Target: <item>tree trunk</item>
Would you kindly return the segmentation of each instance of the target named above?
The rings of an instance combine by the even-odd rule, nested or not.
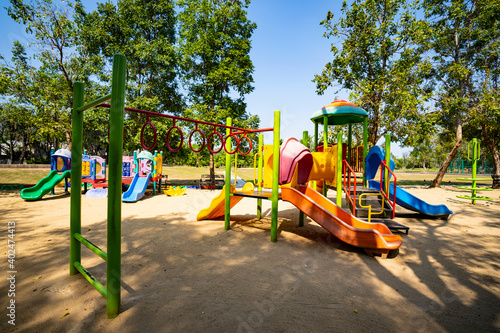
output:
[[[9,159],[10,163],[8,164],[13,164],[14,150],[14,144],[12,132],[9,135],[10,139],[9,140],[9,153],[10,157]]]
[[[493,139],[488,135],[485,124],[481,124],[481,129],[484,140],[493,157],[493,172],[492,176],[493,180],[492,188],[496,189],[500,189],[500,156],[499,152]]]
[[[19,164],[23,164],[26,155],[27,149],[27,144],[28,146],[27,140],[28,142],[28,136],[25,131],[25,133],[23,135],[22,149],[21,152],[19,159]]]
[[[456,142],[453,148],[446,158],[438,172],[435,178],[431,183],[430,188],[439,187],[449,166],[451,162],[455,157],[461,146],[463,140],[462,135],[462,120],[459,112],[456,117]]]
[[[215,181],[215,167],[214,158],[214,154],[210,152],[209,155],[209,169],[210,179],[211,181]]]

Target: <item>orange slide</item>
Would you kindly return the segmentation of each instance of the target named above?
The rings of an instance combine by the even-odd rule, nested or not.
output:
[[[281,187],[282,200],[290,202],[332,234],[344,242],[357,247],[364,248],[369,255],[379,254],[385,259],[390,250],[398,249],[402,243],[402,238],[398,235],[394,235],[386,225],[378,223],[368,223],[360,220],[346,212],[331,201],[310,187],[304,186],[300,186],[299,190],[289,187]]]
[[[223,188],[221,192],[218,196],[213,199],[209,207],[201,210],[197,216],[197,221],[203,220],[207,220],[214,219],[218,217],[223,216],[225,212],[225,188]],[[254,188],[253,184],[248,182],[244,186],[241,191],[237,191],[235,187],[231,185],[230,190],[231,193],[240,192],[253,192]],[[234,207],[244,197],[238,196],[230,196],[230,208]]]

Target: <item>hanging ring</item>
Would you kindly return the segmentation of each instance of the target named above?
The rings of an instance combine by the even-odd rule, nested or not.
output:
[[[242,155],[246,155],[249,154],[252,149],[253,145],[251,139],[246,136],[246,133],[244,133],[242,137],[238,140],[238,149],[237,147],[238,152]],[[246,152],[242,152],[240,149],[240,144],[243,139],[245,139],[247,140],[249,144],[249,148],[248,149]]]
[[[238,151],[239,141],[236,135],[235,135],[231,133],[231,134],[228,135],[224,141],[224,149],[226,152],[227,153],[231,155],[237,152]],[[227,144],[228,138],[231,142],[231,138],[234,138],[236,141],[236,148],[232,151],[227,149]]]
[[[205,136],[203,132],[199,129],[198,128],[198,123],[196,123],[196,125],[195,130],[194,130],[190,133],[189,140],[189,146],[192,151],[196,153],[199,153],[204,148],[205,144]],[[201,147],[197,150],[194,149],[192,145],[192,138],[195,133],[199,132],[202,138],[202,140]]]
[[[224,139],[221,133],[216,130],[216,127],[214,127],[214,131],[212,133],[211,132],[207,138],[207,146],[210,152],[214,154],[215,154],[219,153],[222,149],[224,144]],[[213,136],[217,136],[220,138],[221,144],[219,148],[220,149],[215,150],[214,151],[210,145],[210,141],[212,140]]]
[[[156,129],[152,122],[150,122],[149,118],[149,114],[147,117],[147,121],[143,126],[141,132],[141,144],[144,149],[150,151],[155,147],[157,139],[157,134]],[[146,128],[148,125],[152,127],[154,137],[153,142],[151,146],[146,146],[145,142],[144,141],[144,132]]]
[[[171,152],[176,152],[180,150],[182,146],[183,142],[183,133],[181,129],[177,126],[175,124],[175,119],[173,122],[173,126],[169,129],[166,135],[166,144],[168,148]],[[169,138],[171,133],[173,129],[177,130],[180,136],[180,142],[178,147],[176,148],[172,148],[170,145]]]

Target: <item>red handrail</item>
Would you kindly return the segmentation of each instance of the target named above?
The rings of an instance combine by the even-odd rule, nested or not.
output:
[[[352,209],[353,214],[355,217],[356,201],[356,175],[355,173],[345,158],[343,161],[343,188],[345,193],[353,208]],[[351,198],[351,179],[350,175],[351,173],[354,177],[353,196],[353,198]],[[349,178],[347,182],[346,181],[347,175],[347,168],[349,171]],[[348,184],[348,188],[346,189],[346,182],[347,184]]]
[[[393,173],[387,165],[385,161],[381,161],[381,171],[380,186],[381,192],[383,195],[388,201],[393,210],[392,218],[396,217],[395,216],[396,195],[397,181],[396,175]],[[390,181],[388,178],[387,183],[387,187],[384,192],[383,183],[385,173],[384,168],[393,176],[394,182],[394,188],[393,199],[392,204],[389,195],[389,185]]]

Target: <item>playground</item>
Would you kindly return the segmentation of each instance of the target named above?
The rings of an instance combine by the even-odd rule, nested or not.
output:
[[[84,279],[68,275],[68,222],[70,214],[70,195],[63,195],[64,187],[56,187],[56,195],[37,201],[24,201],[19,196],[19,190],[0,191],[3,222],[15,221],[18,278],[16,282],[16,326],[7,325],[6,319],[0,322],[0,331],[38,331],[69,332],[88,331],[115,332],[160,331],[164,332],[281,331],[353,332],[377,330],[415,332],[498,331],[500,327],[498,308],[500,293],[498,277],[500,252],[498,248],[500,207],[500,190],[488,192],[495,200],[472,204],[455,196],[468,193],[450,186],[436,189],[412,188],[408,191],[431,202],[445,203],[454,213],[448,220],[423,218],[398,206],[396,220],[411,227],[409,235],[401,234],[403,242],[396,257],[388,259],[367,256],[362,249],[342,243],[307,217],[303,228],[297,225],[299,210],[289,203],[280,203],[277,244],[269,242],[271,202],[263,202],[263,220],[255,221],[256,199],[245,198],[231,210],[231,230],[224,231],[224,220],[196,221],[198,211],[207,207],[220,190],[188,190],[185,196],[150,195],[135,203],[122,206],[122,305],[120,315],[112,320],[106,319],[106,300]],[[101,248],[106,248],[106,198],[82,198],[82,232]],[[99,280],[106,281],[106,263],[85,248],[82,252],[82,261]],[[2,284],[2,295],[7,295],[6,284]],[[6,270],[6,253],[1,267]],[[1,242],[8,242],[4,233]]]
[[[498,329],[498,241],[499,191],[478,186],[474,162],[471,177],[459,178],[473,185],[432,189],[398,187],[395,164],[390,155],[391,134],[385,134],[385,147],[367,145],[368,112],[344,100],[336,100],[313,113],[311,119],[315,125],[312,150],[308,146],[309,135],[304,131],[302,141],[289,137],[280,144],[280,111],[275,111],[273,128],[253,129],[234,127],[229,117],[225,125],[125,107],[125,57],[116,53],[111,93],[84,104],[84,82],[75,82],[72,131],[72,152],[61,149],[51,153],[51,172],[32,187],[2,194],[8,226],[8,266],[11,271],[9,295],[11,323],[17,319],[21,330],[84,331],[300,331],[356,331],[377,328],[386,331],[442,331],[471,330],[492,331]],[[163,154],[154,150],[157,137],[153,117],[171,118],[172,124],[165,138],[169,151],[178,152],[185,136],[177,123],[186,121],[194,125],[186,141],[195,154],[205,147],[215,154],[225,149],[224,188],[216,191],[171,188],[162,195]],[[109,160],[85,154],[81,138],[84,111],[97,106],[110,109]],[[146,118],[141,133],[142,151],[126,157],[122,148],[124,111],[143,114]],[[232,161],[252,150],[252,140],[246,135],[259,134],[253,182],[232,183]],[[348,125],[347,142],[339,131],[334,142],[328,142],[328,125]],[[362,145],[353,146],[352,125],[363,124]],[[88,184],[106,188],[105,195],[89,195]],[[153,142],[147,145],[143,135],[147,126],[153,130]],[[179,133],[180,143],[171,145],[171,131]],[[478,161],[479,144],[474,141],[472,159]],[[272,144],[264,144],[264,132],[272,132]],[[199,134],[201,144],[193,146],[193,134]],[[201,125],[210,125],[209,135],[202,134]],[[488,191],[491,196],[478,196],[477,191]],[[218,149],[212,139],[220,138]],[[319,125],[324,129],[320,142]],[[122,194],[124,182],[129,187]]]

